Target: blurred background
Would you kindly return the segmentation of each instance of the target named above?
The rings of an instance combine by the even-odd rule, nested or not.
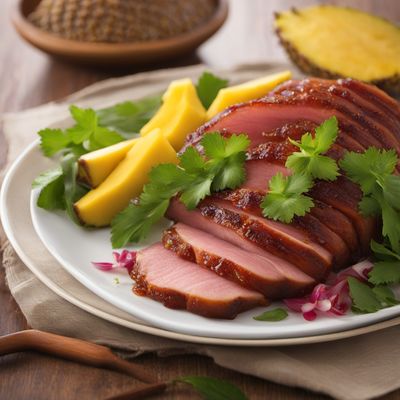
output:
[[[14,0],[1,0],[0,5],[0,74],[1,80],[0,111],[13,111],[62,97],[96,81],[114,76],[119,76],[145,70],[191,64],[202,62],[214,67],[229,68],[239,64],[264,62],[285,61],[287,57],[283,49],[279,46],[277,37],[273,32],[273,18],[275,12],[293,7],[302,7],[314,4],[330,4],[345,5],[361,9],[387,18],[395,22],[400,20],[398,0],[352,0],[330,1],[300,0],[228,0],[229,14],[222,27],[193,53],[167,61],[154,62],[149,65],[103,68],[105,67],[84,67],[57,60],[29,45],[20,37],[12,26],[11,17],[20,1]],[[99,9],[104,1],[99,1]]]

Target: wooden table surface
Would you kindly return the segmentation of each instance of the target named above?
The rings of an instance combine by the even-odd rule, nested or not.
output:
[[[10,10],[17,0],[1,0],[0,8],[0,112],[17,111],[63,97],[91,83],[111,77],[134,73],[140,69],[130,68],[123,70],[99,70],[70,65],[52,59],[26,44],[17,35],[10,24]],[[23,399],[102,399],[131,389],[138,385],[137,381],[120,374],[83,366],[53,358],[32,353],[24,353],[0,357],[0,399],[8,400]],[[217,67],[230,67],[239,63],[275,60],[284,60],[285,56],[272,32],[272,12],[294,6],[299,7],[316,3],[316,1],[298,0],[232,0],[230,4],[230,16],[224,27],[194,54],[173,62],[152,66],[156,68],[193,64],[201,61]],[[226,379],[240,386],[250,399],[318,399],[326,397],[299,389],[286,387],[218,367],[209,358],[187,355],[160,359],[150,354],[139,358],[140,363],[156,372],[162,380],[188,374],[213,376]],[[0,335],[28,328],[28,324],[6,287],[4,276],[4,270],[0,267]],[[329,2],[361,8],[400,22],[400,0],[350,0]],[[166,395],[152,398],[177,399],[199,398],[188,391],[175,391]],[[0,165],[5,163],[6,146],[0,134]],[[400,390],[384,397],[386,399],[400,399]]]

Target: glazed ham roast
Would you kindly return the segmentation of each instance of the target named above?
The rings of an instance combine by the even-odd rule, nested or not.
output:
[[[251,141],[246,163],[246,180],[240,188],[214,193],[199,204],[196,210],[190,211],[176,198],[172,200],[167,215],[176,224],[164,232],[162,242],[139,252],[132,276],[136,280],[135,292],[153,298],[171,308],[184,309],[207,317],[222,318],[234,318],[238,313],[267,303],[268,299],[279,299],[304,295],[317,283],[325,280],[330,271],[342,269],[368,255],[370,241],[377,231],[376,220],[361,216],[357,209],[362,194],[358,186],[341,176],[335,182],[317,181],[309,194],[314,200],[315,205],[305,217],[295,217],[289,225],[262,217],[260,204],[268,186],[269,179],[277,173],[291,174],[285,166],[286,158],[296,150],[288,138],[299,140],[304,133],[313,132],[319,124],[334,115],[339,119],[339,136],[327,155],[338,161],[346,151],[361,152],[371,146],[386,149],[395,148],[400,155],[400,107],[398,103],[376,87],[350,79],[334,81],[310,78],[300,81],[292,80],[281,85],[264,97],[228,108],[188,137],[184,147],[195,146],[201,150],[199,143],[205,132],[217,131],[226,136],[245,132]]]

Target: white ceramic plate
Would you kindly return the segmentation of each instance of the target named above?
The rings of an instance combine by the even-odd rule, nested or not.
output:
[[[113,278],[117,275],[99,271],[92,266],[91,261],[104,261],[111,260],[111,248],[108,229],[96,230],[85,230],[75,225],[62,213],[51,213],[38,208],[35,203],[38,191],[33,191],[31,195],[31,213],[34,226],[36,231],[46,247],[62,266],[80,282],[100,297],[120,309],[154,326],[174,332],[198,336],[221,338],[244,339],[296,338],[344,331],[371,324],[400,315],[400,306],[391,307],[373,314],[361,315],[350,314],[339,318],[322,317],[312,322],[305,322],[300,315],[292,314],[286,320],[275,323],[265,323],[256,321],[251,318],[265,309],[263,308],[254,309],[240,315],[235,319],[231,321],[209,319],[194,315],[184,311],[171,310],[152,300],[134,295],[131,290],[132,284],[128,276],[122,273],[118,275],[121,283],[117,286],[113,282]],[[21,163],[38,150],[35,144],[16,162]],[[158,239],[163,226],[159,226],[152,236],[153,241]],[[48,168],[48,161],[43,158],[43,169]],[[40,166],[35,165],[35,169]],[[2,210],[2,214],[7,211]]]

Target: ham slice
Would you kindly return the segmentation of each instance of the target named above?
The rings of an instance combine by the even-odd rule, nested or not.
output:
[[[339,119],[340,123],[347,125],[362,144],[385,148],[389,149],[393,147],[399,151],[400,144],[393,132],[384,125],[375,119],[369,116],[368,109],[363,108],[361,104],[352,102],[348,100],[343,91],[341,86],[334,81],[313,79],[306,79],[301,81],[290,81],[281,85],[275,90],[270,95],[273,101],[283,101],[291,104],[294,102],[299,104],[308,103],[315,104],[320,107],[325,107],[334,110]]]
[[[167,214],[169,218],[203,230],[232,243],[244,249],[249,250],[261,255],[269,253],[287,260],[295,265],[305,273],[315,279],[320,280],[326,277],[332,265],[333,257],[325,248],[318,244],[309,240],[304,233],[288,225],[254,216],[218,201],[214,201],[210,204],[203,204],[198,207],[199,213],[187,211],[185,207],[177,200],[173,200]],[[226,229],[215,230],[215,224]]]
[[[258,306],[266,305],[267,301],[262,294],[249,290],[221,277],[209,270],[202,268],[191,262],[183,259],[173,252],[166,250],[160,242],[138,252],[136,262],[131,274],[136,283],[134,287],[134,292],[139,295],[149,297],[162,303],[166,306],[173,309],[185,309],[193,313],[212,318],[234,319],[239,313]]]
[[[179,223],[164,232],[163,239],[164,246],[168,249],[173,251],[183,258],[196,263],[213,271],[217,274],[242,286],[260,292],[270,299],[300,296],[306,293],[315,285],[315,281],[287,261],[266,253],[262,256],[245,251],[238,247],[219,239],[212,235],[184,224]]]

